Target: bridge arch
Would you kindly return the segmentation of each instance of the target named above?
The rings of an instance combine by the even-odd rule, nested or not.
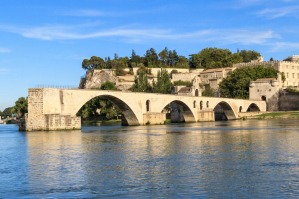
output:
[[[193,111],[192,113],[192,108],[191,108],[185,103],[179,100],[175,100],[171,101],[165,105],[163,107],[161,111],[159,112],[164,112],[164,111],[170,104],[171,117],[171,121],[174,122],[194,122],[196,121]],[[196,101],[193,101],[192,103],[192,107],[195,105]]]
[[[248,107],[246,111],[247,112],[260,112],[260,108],[254,103],[251,103]]]
[[[237,117],[234,111],[231,106],[231,105],[224,101],[219,102],[216,106],[215,106],[213,110],[215,115],[215,121],[224,120],[236,119]]]
[[[83,104],[79,105],[78,109],[76,111],[77,114],[81,108],[87,103],[91,100],[97,97],[101,97],[99,98],[104,99],[111,101],[114,104],[121,110],[122,114],[122,125],[140,125],[141,123],[139,122],[135,112],[133,110],[129,105],[119,98],[115,96],[107,94],[103,94],[105,95],[100,95],[94,96],[83,102]]]

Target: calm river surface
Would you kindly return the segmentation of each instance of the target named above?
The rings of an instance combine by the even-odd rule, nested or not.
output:
[[[135,198],[299,198],[299,120],[284,120],[255,120],[216,122],[152,126],[123,127],[119,125],[103,126],[86,126],[80,131],[32,132],[27,133],[19,132],[15,125],[0,125],[0,198]]]

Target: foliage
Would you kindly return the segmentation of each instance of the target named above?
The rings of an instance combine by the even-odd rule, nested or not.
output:
[[[151,92],[152,90],[152,88],[148,81],[148,78],[147,78],[145,70],[138,70],[138,74],[135,78],[134,83],[131,89],[134,92]]]
[[[20,97],[15,103],[15,105],[12,110],[12,113],[18,114],[17,115],[18,118],[23,118],[26,112],[27,114],[28,110],[28,103],[26,98],[22,97]]]
[[[123,76],[127,74],[126,70],[125,72],[123,68],[116,68],[115,71],[115,75],[118,76]]]
[[[202,49],[199,53],[190,55],[192,56],[188,59],[184,56],[178,54],[176,50],[170,50],[166,47],[159,52],[158,54],[154,48],[146,49],[145,55],[141,56],[136,54],[135,50],[132,50],[131,57],[119,57],[115,52],[114,57],[112,61],[109,56],[104,59],[93,55],[90,59],[84,59],[82,63],[82,68],[86,70],[101,69],[114,69],[123,74],[123,72],[121,69],[127,68],[140,67],[149,67],[164,68],[168,67],[177,68],[202,68],[207,69],[211,68],[228,67],[235,63],[245,62],[249,62],[257,59],[261,54],[257,52],[252,50],[244,50],[238,51],[234,53],[227,49],[215,48],[206,48]]]
[[[215,90],[211,88],[209,84],[208,84],[204,86],[205,88],[203,92],[202,91],[202,96],[214,97],[215,95]]]
[[[229,74],[219,85],[220,89],[221,96],[223,97],[236,98],[247,99],[249,96],[249,87],[250,81],[254,81],[259,78],[277,78],[277,72],[274,68],[270,67],[259,66],[255,67],[249,67],[239,68],[230,73]]]
[[[288,86],[285,90],[286,92],[293,93],[299,93],[299,91],[293,88],[289,87]]]
[[[3,112],[3,115],[4,117],[8,117],[12,116],[13,112],[13,107],[7,107],[9,108],[5,108]]]
[[[153,82],[153,92],[156,93],[165,93],[163,94],[171,93],[172,87],[173,86],[170,79],[170,75],[168,73],[166,69],[162,69],[161,71],[158,71],[157,78],[157,82]]]
[[[82,117],[82,119],[87,120],[93,119],[98,120],[96,119],[105,120],[110,120],[116,118],[116,120],[121,113],[121,112],[117,106],[110,101],[106,99],[102,99],[101,97],[95,97],[85,104],[79,111],[77,115]]]
[[[84,59],[82,63],[82,68],[86,70],[98,69],[102,69],[106,68],[106,64],[105,62],[102,58],[95,56],[93,56],[89,59]]]
[[[102,90],[117,90],[116,84],[112,82],[108,81],[107,81],[103,83],[100,88]]]
[[[190,58],[190,67],[193,68],[202,68],[207,69],[214,68],[229,67],[236,63],[245,62],[249,62],[256,59],[260,56],[260,53],[250,50],[243,50],[236,52],[238,53],[233,53],[229,50],[227,49],[215,48],[206,48],[202,50],[197,54],[192,54]]]
[[[286,77],[284,72],[281,73],[281,78],[282,82],[285,82],[286,81]]]
[[[193,85],[192,82],[188,81],[184,81],[180,80],[179,81],[175,81],[173,82],[173,86],[182,86],[191,87]]]
[[[251,62],[249,61],[255,60],[259,57],[261,56],[259,52],[252,50],[242,50],[237,53],[242,57],[242,62]]]

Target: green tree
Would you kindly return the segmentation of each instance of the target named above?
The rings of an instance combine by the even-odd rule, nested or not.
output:
[[[256,67],[249,67],[239,68],[230,73],[219,85],[220,91],[222,97],[236,98],[247,99],[249,96],[249,87],[250,81],[254,81],[259,78],[277,78],[277,75],[278,71],[271,67],[258,66]]]
[[[258,59],[261,55],[259,52],[252,50],[242,50],[238,53],[242,58],[243,62],[250,62],[250,61]]]
[[[145,65],[149,67],[153,67],[158,66],[158,56],[155,49],[154,48],[150,48],[150,49],[146,51],[145,58]]]
[[[93,56],[89,59],[84,59],[82,63],[82,68],[86,70],[98,69],[102,69],[106,68],[106,64],[105,62],[102,58],[95,56]]]
[[[113,82],[107,81],[103,83],[100,88],[102,90],[117,90],[116,84]]]
[[[11,117],[13,113],[13,107],[7,107],[9,108],[5,108],[3,112],[3,116],[6,117]]]
[[[161,69],[161,71],[158,71],[157,78],[157,83],[153,82],[153,92],[156,93],[162,93],[167,94],[171,93],[172,87],[173,86],[170,79],[170,75],[168,73],[166,69]]]
[[[146,76],[146,71],[144,70],[138,70],[138,73],[136,77],[135,78],[134,83],[131,89],[134,92],[151,92],[152,90],[152,88],[148,81],[147,74]]]
[[[203,92],[202,91],[202,96],[213,97],[215,97],[215,90],[211,88],[209,84],[208,84],[204,86],[205,88]]]
[[[19,118],[23,118],[26,112],[27,114],[28,110],[28,103],[26,98],[22,97],[20,97],[15,103],[15,105],[12,110],[13,113],[17,114],[18,119]]]
[[[130,67],[137,67],[138,64],[141,63],[141,59],[139,55],[138,56],[134,50],[132,50],[132,53],[130,59]]]

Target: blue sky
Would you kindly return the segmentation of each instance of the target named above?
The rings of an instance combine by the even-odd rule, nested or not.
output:
[[[165,47],[187,57],[190,54],[197,53],[202,49],[208,47],[228,48],[234,53],[238,49],[255,50],[261,53],[266,61],[272,57],[277,60],[281,60],[290,55],[299,54],[299,4],[297,0],[216,0],[212,1],[202,0],[153,0],[149,1],[141,0],[28,0],[1,0],[0,5],[0,76],[1,80],[0,93],[0,110],[13,105],[16,100],[22,96],[26,97],[28,88],[35,87],[40,85],[75,86],[79,85],[80,77],[86,73],[81,67],[82,60],[94,55],[102,57],[113,57],[115,52],[120,56],[130,56],[133,48],[140,55],[144,55],[146,50],[153,47],[158,53]]]

